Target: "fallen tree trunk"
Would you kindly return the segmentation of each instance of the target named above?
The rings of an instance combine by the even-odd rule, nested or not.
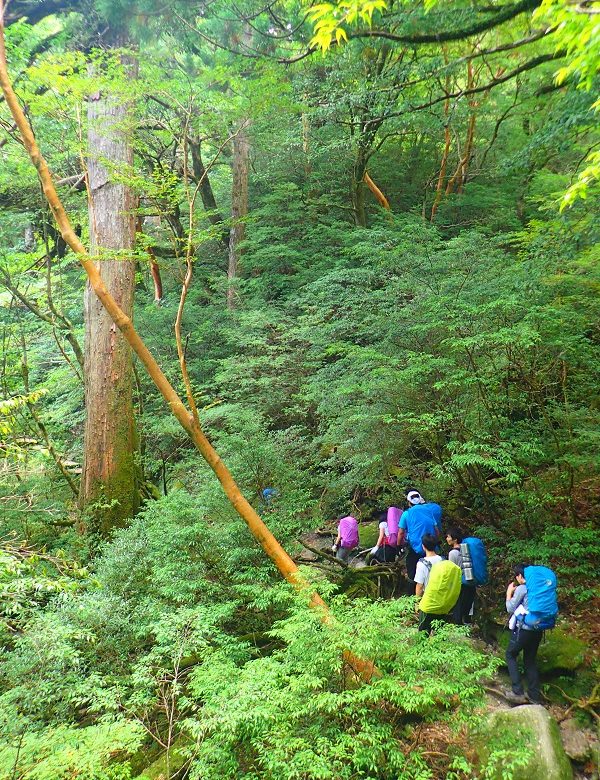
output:
[[[85,247],[76,234],[55,188],[50,170],[37,144],[31,127],[16,97],[9,78],[4,39],[4,0],[0,0],[0,86],[30,158],[37,171],[43,191],[63,238],[77,256],[87,275],[90,285],[106,310],[145,367],[151,379],[202,456],[218,478],[229,501],[285,579],[301,592],[311,588],[294,562],[240,491],[231,474],[193,416],[183,403],[134,327],[132,321],[122,310],[108,291],[97,268]],[[369,680],[378,672],[371,661],[362,659],[347,650],[344,655],[345,660],[362,679]],[[310,597],[310,605],[319,611],[325,624],[330,624],[333,619],[326,605],[317,593],[313,592]]]

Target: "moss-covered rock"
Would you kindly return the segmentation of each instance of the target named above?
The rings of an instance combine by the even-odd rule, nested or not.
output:
[[[587,647],[585,642],[561,629],[555,629],[546,633],[546,638],[540,645],[538,652],[538,666],[541,673],[548,674],[558,671],[575,671],[584,664]]]
[[[379,534],[379,528],[378,523],[375,522],[371,523],[359,523],[359,539],[361,547],[373,547],[377,542]]]
[[[514,780],[572,780],[573,776],[572,767],[563,747],[558,726],[545,709],[539,705],[526,705],[507,710],[498,711],[492,714],[487,723],[481,727],[475,740],[482,765],[486,767],[486,776],[493,780],[501,780],[508,775]]]
[[[540,673],[548,675],[560,672],[574,672],[584,664],[587,647],[583,640],[568,634],[562,627],[546,632],[545,638],[540,645],[537,656],[537,662]],[[505,631],[500,636],[498,641],[504,658],[504,652],[507,648],[511,632]]]
[[[167,780],[184,767],[189,758],[184,749],[186,740],[178,739],[174,743],[169,752],[165,751],[152,763],[143,770],[134,780]]]

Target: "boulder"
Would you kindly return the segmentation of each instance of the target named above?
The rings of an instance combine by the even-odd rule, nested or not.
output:
[[[560,671],[574,672],[584,664],[587,644],[575,636],[567,634],[561,627],[547,632],[539,647],[537,659],[539,671],[543,674],[550,674]]]
[[[373,547],[377,542],[379,534],[379,528],[378,523],[375,522],[359,523],[359,534],[360,546],[364,548]]]
[[[184,767],[189,760],[189,757],[184,748],[189,745],[189,740],[180,736],[173,744],[169,752],[168,758],[165,750],[159,757],[143,770],[140,774],[136,776],[135,780],[168,780]]]
[[[542,705],[525,705],[494,712],[480,732],[478,752],[482,763],[486,766],[486,779],[501,780],[509,774],[512,780],[572,780],[573,776],[571,764],[562,744],[557,724]]]
[[[560,729],[561,739],[566,753],[572,760],[578,763],[584,763],[593,755],[595,746],[597,748],[597,740],[594,735],[589,729],[585,729],[579,724],[575,718],[569,718],[560,723]]]

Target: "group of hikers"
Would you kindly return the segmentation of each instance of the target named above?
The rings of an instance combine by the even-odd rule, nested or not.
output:
[[[486,549],[481,539],[465,534],[456,524],[448,527],[445,538],[449,549],[446,559],[440,553],[442,538],[442,509],[439,504],[425,501],[417,489],[405,491],[406,508],[390,507],[379,515],[379,533],[377,543],[370,551],[370,564],[392,563],[404,552],[409,594],[418,597],[419,630],[430,634],[435,620],[450,621],[460,625],[469,624],[472,620],[477,588],[488,583],[488,567]],[[506,660],[512,688],[504,691],[504,696],[513,704],[542,703],[536,656],[544,630],[554,627],[558,611],[555,574],[548,567],[520,564],[514,567],[513,577],[506,590],[506,609],[509,616],[510,639],[506,652]],[[336,539],[331,550],[338,560],[348,563],[352,552],[359,544],[358,521],[349,514],[339,520]],[[522,651],[528,693],[524,690],[517,658]]]

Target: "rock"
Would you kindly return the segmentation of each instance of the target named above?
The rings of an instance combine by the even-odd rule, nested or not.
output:
[[[379,534],[379,528],[378,523],[375,522],[359,523],[359,532],[360,546],[364,548],[373,547],[377,542]]]
[[[568,634],[561,628],[547,632],[539,647],[537,659],[539,671],[543,674],[549,674],[558,671],[575,671],[584,664],[587,647],[585,642],[574,636]]]
[[[570,758],[578,763],[584,763],[591,754],[593,745],[593,737],[588,731],[583,729],[574,718],[570,718],[560,723],[560,730],[561,738],[565,751]]]
[[[561,741],[558,725],[542,705],[523,705],[507,710],[501,710],[493,713],[481,731],[478,752],[483,763],[486,767],[485,777],[491,780],[500,780],[507,776],[507,770],[512,780],[572,780],[573,776],[572,768]]]
[[[184,767],[189,758],[184,749],[188,743],[187,739],[179,737],[173,744],[169,752],[168,761],[166,751],[162,753],[158,759],[144,769],[140,774],[136,776],[135,780],[167,780]]]

